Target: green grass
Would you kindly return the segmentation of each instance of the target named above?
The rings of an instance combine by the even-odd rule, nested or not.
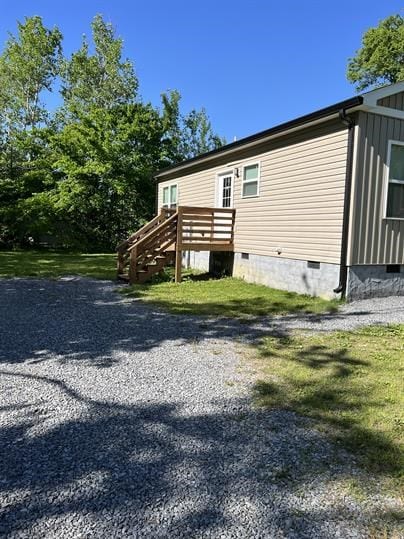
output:
[[[403,449],[404,415],[404,325],[392,325],[385,327],[372,327],[350,332],[336,332],[324,334],[297,334],[285,338],[267,337],[260,346],[258,363],[262,368],[263,378],[256,385],[256,399],[258,404],[274,408],[286,408],[311,418],[335,440],[351,451],[365,469],[395,485],[400,484],[404,467]]]
[[[0,251],[0,277],[30,277],[53,278],[59,277],[65,275],[78,275],[102,279],[116,279],[116,266],[114,254],[89,254],[71,253],[47,251],[28,251]]]
[[[141,285],[136,285],[122,290],[122,293],[150,302],[176,314],[193,314],[242,318],[293,313],[321,313],[327,311],[337,311],[338,302],[336,302],[269,288],[262,285],[251,284],[239,279],[234,278],[210,279],[207,274],[193,275],[185,272],[183,282],[179,284],[172,282],[169,273],[164,279]]]

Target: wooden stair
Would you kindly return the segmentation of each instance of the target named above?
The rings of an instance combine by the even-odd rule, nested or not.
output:
[[[154,261],[146,264],[143,269],[137,269],[137,275],[136,282],[143,283],[149,280],[154,275],[159,272],[163,270],[165,266],[169,265],[174,263],[175,259],[175,251],[169,251],[155,258]]]
[[[117,270],[118,278],[133,284],[146,282],[154,275],[163,270],[165,266],[175,263],[175,279],[178,283],[181,279],[181,271],[182,251],[192,250],[223,251],[232,251],[234,227],[235,210],[219,208],[179,207],[175,209],[163,208],[158,216],[157,216],[128,238],[117,247],[118,259]]]
[[[176,210],[162,209],[159,215],[157,216],[119,245],[117,249],[118,255],[118,264],[117,268],[118,278],[122,280],[127,281],[131,284],[138,283],[143,283],[150,279],[153,275],[161,271],[166,266],[173,263],[175,259],[175,250],[173,247],[177,238],[177,214]]]

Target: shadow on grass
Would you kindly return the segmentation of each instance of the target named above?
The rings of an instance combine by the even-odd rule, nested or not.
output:
[[[400,385],[397,381],[397,375],[400,370],[400,344],[404,331],[398,327],[396,334],[396,349],[393,342],[390,353],[386,339],[392,339],[393,327],[360,330],[354,333],[340,333],[324,336],[311,336],[288,335],[269,337],[259,349],[268,378],[255,383],[256,400],[262,405],[272,408],[286,408],[312,419],[336,441],[354,454],[360,464],[370,473],[391,477],[398,483],[404,468],[404,461],[398,425],[402,424],[403,418],[400,409]],[[368,342],[370,332],[372,340]]]
[[[169,273],[159,276],[152,282],[135,286],[121,290],[124,295],[148,301],[169,312],[179,314],[230,317],[234,318],[261,317],[285,314],[334,313],[338,311],[339,302],[280,290],[272,289],[265,286],[248,283],[239,279],[231,278],[212,279],[208,273],[193,275],[186,275],[181,285],[173,283]]]

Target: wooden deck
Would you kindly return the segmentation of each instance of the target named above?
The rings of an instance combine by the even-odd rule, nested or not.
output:
[[[131,283],[147,281],[152,275],[162,270],[164,266],[175,261],[175,282],[181,282],[182,256],[182,251],[233,251],[235,210],[227,208],[215,208],[180,206],[175,209],[168,209],[162,208],[160,214],[120,244],[117,249],[118,255],[118,275],[122,278],[127,278]]]

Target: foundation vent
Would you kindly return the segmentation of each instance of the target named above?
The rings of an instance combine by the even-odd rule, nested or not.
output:
[[[386,273],[400,273],[400,265],[398,264],[393,264],[389,265],[386,265]]]

